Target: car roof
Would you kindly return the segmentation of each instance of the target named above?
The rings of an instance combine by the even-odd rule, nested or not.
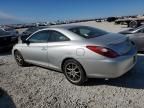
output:
[[[80,27],[87,27],[89,26],[79,25],[55,25],[57,26],[52,26],[49,28],[57,28],[66,29],[70,29]]]

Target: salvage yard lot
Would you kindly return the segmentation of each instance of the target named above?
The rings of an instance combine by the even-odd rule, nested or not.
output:
[[[117,107],[122,108],[143,108],[144,104],[144,55],[138,53],[138,58],[136,66],[129,72],[123,76],[119,78],[115,79],[111,79],[107,81],[103,79],[91,79],[83,86],[77,86],[72,84],[68,82],[62,73],[40,67],[35,66],[25,67],[19,67],[14,60],[10,53],[5,52],[5,53],[0,54],[0,85],[1,89],[5,91],[4,95],[0,97],[0,108],[4,108],[1,106],[10,106],[13,108],[17,107],[18,108],[55,108],[88,108],[104,108],[108,107],[113,108]],[[80,24],[84,25],[88,25],[104,29],[105,30],[113,32],[117,32],[128,28],[124,27],[126,26],[115,25],[112,23],[105,23],[86,22]]]

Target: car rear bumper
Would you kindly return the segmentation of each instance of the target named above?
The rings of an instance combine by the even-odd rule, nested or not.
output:
[[[110,58],[102,60],[97,60],[93,58],[89,59],[81,60],[80,61],[86,72],[87,77],[92,78],[116,78],[121,76],[133,68],[136,63],[137,59],[136,51],[134,52],[132,53],[134,54],[123,56],[121,56],[115,59],[108,59]]]

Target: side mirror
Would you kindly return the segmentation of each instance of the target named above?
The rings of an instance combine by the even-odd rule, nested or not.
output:
[[[24,40],[26,39],[22,40],[22,43],[26,43],[28,46],[30,43],[30,41],[28,40]]]

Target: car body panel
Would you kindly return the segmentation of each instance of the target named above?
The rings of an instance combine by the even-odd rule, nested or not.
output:
[[[22,49],[21,52],[26,62],[27,61],[28,62],[40,64],[48,66],[47,62],[48,63],[47,57],[48,53],[47,55],[48,51],[48,44],[46,43],[38,43],[40,44],[36,43],[30,43],[32,44],[27,45],[29,44],[22,44],[24,45],[20,48]]]
[[[137,53],[134,47],[133,47],[131,51],[129,53],[114,59],[110,59],[106,58],[96,59],[96,57],[90,57],[89,55],[89,58],[82,59],[78,59],[82,65],[83,65],[85,70],[89,72],[88,73],[87,76],[92,78],[96,77],[103,78],[114,78],[118,77],[122,75],[126,72],[130,70],[136,63],[136,53]]]
[[[133,41],[134,41],[137,47],[138,51],[144,51],[144,26],[143,25],[135,29],[132,29],[124,31],[118,32],[121,34],[123,34],[127,36]]]

